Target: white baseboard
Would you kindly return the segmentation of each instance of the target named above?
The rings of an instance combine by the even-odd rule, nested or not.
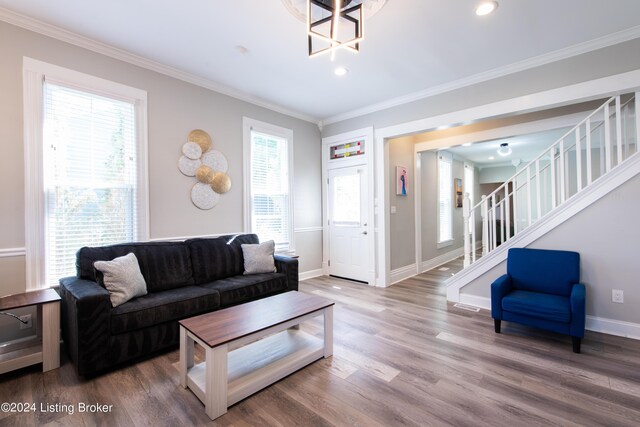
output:
[[[464,255],[464,248],[462,247],[457,249],[450,251],[432,259],[426,261],[422,261],[420,268],[421,273],[432,269],[446,263],[450,262],[463,255]]]
[[[323,269],[315,269],[317,270],[312,270],[299,273],[299,281],[303,281],[309,279],[317,277],[324,275],[324,273]]]
[[[640,324],[586,315],[586,330],[617,336],[640,340]],[[484,309],[491,310],[491,299],[487,297],[478,296],[464,293],[460,293],[460,303]]]
[[[634,339],[640,340],[640,324],[598,317],[587,315],[586,318],[586,329],[591,331]]]
[[[460,293],[460,303],[467,305],[473,306],[479,308],[489,310],[491,309],[491,299],[486,297],[478,296],[465,293]]]
[[[391,271],[390,274],[390,281],[391,285],[399,282],[408,278],[415,276],[417,274],[416,265],[415,263],[410,265],[399,268]]]

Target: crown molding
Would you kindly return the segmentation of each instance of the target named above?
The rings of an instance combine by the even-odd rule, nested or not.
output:
[[[0,20],[15,26],[47,36],[109,57],[201,87],[264,108],[295,118],[319,125],[319,119],[266,101],[222,84],[152,60],[92,39],[30,17],[17,13],[5,8],[0,7]]]
[[[640,25],[621,31],[544,54],[457,80],[406,95],[394,98],[357,109],[326,118],[321,121],[321,126],[324,126],[409,103],[490,80],[551,63],[635,39],[640,37]]]

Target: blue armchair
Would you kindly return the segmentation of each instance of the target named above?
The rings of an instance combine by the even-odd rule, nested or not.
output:
[[[577,252],[516,248],[511,248],[508,253],[507,266],[507,273],[493,282],[491,286],[491,314],[495,324],[495,332],[500,333],[502,319],[572,336],[573,352],[580,353],[580,346],[585,330],[585,286],[579,282],[580,274],[580,256]]]

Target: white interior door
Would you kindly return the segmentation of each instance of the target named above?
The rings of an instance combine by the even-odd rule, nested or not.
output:
[[[368,220],[368,184],[366,167],[362,165],[329,170],[328,209],[329,233],[329,275],[365,282],[369,282],[369,252],[371,235]]]

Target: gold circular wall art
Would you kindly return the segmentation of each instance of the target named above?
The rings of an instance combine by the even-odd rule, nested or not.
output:
[[[188,140],[182,147],[182,154],[178,161],[178,167],[181,173],[190,177],[195,177],[197,181],[191,191],[191,199],[195,206],[200,209],[207,210],[212,208],[220,201],[220,195],[228,192],[231,188],[231,178],[227,175],[228,167],[228,161],[222,153],[216,150],[212,150],[212,140],[208,133],[200,129],[189,132]]]

